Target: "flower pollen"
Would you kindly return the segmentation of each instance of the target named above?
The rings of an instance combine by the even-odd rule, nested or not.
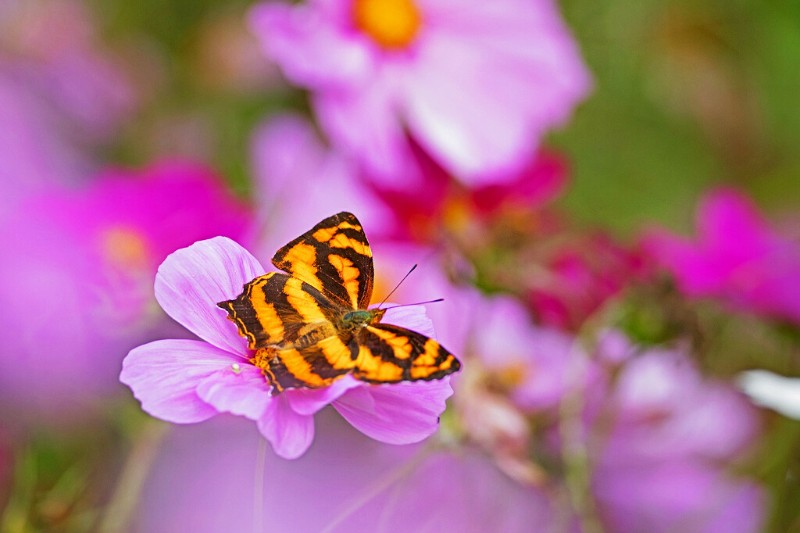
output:
[[[356,26],[370,37],[383,48],[396,50],[406,48],[413,42],[419,31],[422,22],[419,10],[413,0],[355,0],[353,6],[353,14]]]

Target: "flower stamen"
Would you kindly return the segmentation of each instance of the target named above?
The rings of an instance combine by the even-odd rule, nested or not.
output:
[[[419,10],[413,0],[355,0],[353,6],[353,15],[356,26],[381,46],[388,49],[399,49],[406,48],[413,42],[419,31],[422,22]]]

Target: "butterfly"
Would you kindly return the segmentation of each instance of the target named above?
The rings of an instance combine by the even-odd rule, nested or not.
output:
[[[322,220],[310,230],[279,249],[272,259],[273,265],[284,272],[267,273],[245,284],[242,293],[234,299],[217,303],[228,315],[254,352],[252,362],[261,369],[272,385],[274,395],[286,389],[326,387],[346,375],[372,384],[439,379],[460,369],[460,361],[434,339],[402,327],[381,322],[386,309],[368,309],[372,294],[374,275],[372,253],[361,224],[352,213],[342,212]]]

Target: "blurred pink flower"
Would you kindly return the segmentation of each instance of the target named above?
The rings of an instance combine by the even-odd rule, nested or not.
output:
[[[626,288],[647,275],[648,265],[637,248],[628,248],[616,242],[609,236],[600,232],[576,235],[564,231],[544,237],[540,240],[537,268],[531,270],[531,276],[525,281],[528,303],[539,323],[571,331],[579,330],[587,318]]]
[[[365,226],[370,228],[369,239],[373,244],[385,230],[387,213],[358,179],[354,168],[345,158],[324,146],[307,120],[296,115],[284,114],[270,118],[254,132],[251,142],[251,164],[254,181],[254,192],[262,234],[257,248],[270,258],[276,250],[333,212],[346,211],[355,213]],[[303,209],[296,209],[301,203]]]
[[[592,85],[574,41],[560,18],[554,1],[500,0],[493,2],[438,0],[311,0],[299,6],[264,2],[251,12],[251,25],[269,56],[276,60],[291,81],[310,90],[318,120],[334,144],[378,174],[413,179],[400,173],[409,152],[407,133],[452,174],[468,183],[478,183],[519,169],[532,157],[542,136],[552,127],[563,124]]]
[[[624,362],[610,388],[585,401],[600,407],[600,415],[593,421],[595,437],[587,437],[593,466],[592,485],[600,515],[610,529],[624,533],[642,531],[665,532],[677,530],[695,532],[720,531],[754,532],[759,530],[765,515],[765,494],[754,482],[733,475],[725,466],[741,456],[759,435],[758,415],[743,396],[727,384],[703,378],[690,360],[677,351],[650,350]]]
[[[391,213],[390,237],[395,240],[415,242],[428,245],[434,243],[446,232],[471,240],[466,236],[478,226],[486,225],[498,217],[515,212],[529,212],[540,209],[559,196],[567,185],[567,165],[565,160],[556,154],[544,151],[528,159],[519,170],[505,174],[496,173],[497,179],[485,180],[474,186],[465,186],[456,181],[419,146],[412,141],[403,174],[422,176],[425,195],[419,195],[420,185],[413,181],[389,181],[367,171],[359,174],[360,180]]]
[[[91,14],[84,3],[76,0],[30,0],[23,2],[9,2],[0,11],[0,70],[20,79],[32,93],[53,105],[71,125],[65,134],[94,142],[103,142],[134,109],[137,103],[137,97],[127,74],[116,59],[100,42]]]
[[[0,7],[0,125],[0,149],[4,163],[0,169],[0,217],[7,213],[27,195],[48,190],[52,186],[80,184],[97,171],[95,152],[99,145],[111,143],[125,121],[130,118],[137,104],[137,97],[126,74],[97,39],[91,18],[84,3],[73,0],[4,1]]]
[[[482,370],[493,384],[502,388],[518,408],[528,413],[557,408],[565,394],[573,388],[584,389],[588,387],[593,370],[589,365],[585,351],[573,336],[556,329],[538,326],[534,323],[529,310],[518,300],[505,296],[488,297],[475,293],[470,309],[469,344],[464,349],[465,355],[471,355],[480,361]],[[459,315],[452,320],[465,320],[464,315]]]
[[[697,217],[698,237],[694,242],[663,231],[654,231],[644,238],[645,245],[654,259],[674,275],[681,291],[690,296],[718,298],[736,309],[763,314],[800,324],[800,243],[773,230],[757,211],[755,206],[742,194],[730,189],[718,189],[707,194],[700,204]]]
[[[0,404],[22,411],[29,409],[60,416],[64,411],[89,412],[98,396],[121,390],[116,378],[123,355],[134,345],[152,338],[167,327],[166,317],[157,309],[152,294],[152,280],[158,265],[170,251],[199,239],[225,234],[241,238],[252,222],[249,207],[231,197],[214,174],[203,168],[188,163],[164,162],[140,171],[108,170],[82,190],[63,190],[52,185],[47,193],[28,197],[0,222],[0,243],[5,257],[0,266],[0,297],[4,326],[0,342]]]
[[[158,533],[188,530],[199,533],[226,531],[365,532],[456,531],[465,533],[495,531],[514,533],[530,532],[533,523],[537,531],[556,531],[555,499],[543,490],[518,484],[501,473],[475,449],[450,450],[427,445],[384,446],[355,432],[326,410],[318,415],[318,439],[305,456],[295,461],[282,461],[268,453],[264,466],[258,463],[258,434],[244,423],[222,417],[202,426],[176,428],[166,440],[144,489],[132,532]]]
[[[757,485],[725,466],[745,457],[749,447],[755,443],[760,431],[758,415],[745,398],[727,383],[704,378],[688,357],[680,352],[637,347],[616,330],[602,332],[595,350],[567,333],[534,325],[523,306],[511,298],[475,296],[474,304],[453,320],[467,320],[466,343],[461,352],[466,361],[464,373],[455,380],[454,409],[467,436],[480,444],[511,477],[524,479],[526,461],[540,460],[543,465],[559,464],[562,472],[580,468],[564,460],[578,448],[586,454],[590,486],[600,522],[606,530],[625,532],[648,531],[757,531],[765,516],[765,492]],[[570,438],[564,429],[573,423],[569,416],[580,417],[579,431]],[[570,413],[570,405],[580,406],[576,412]]]
[[[291,389],[274,396],[262,370],[251,362],[252,354],[236,327],[216,304],[237,297],[243,285],[266,272],[256,259],[233,241],[222,237],[199,242],[171,254],[159,268],[155,286],[156,298],[166,313],[204,341],[176,339],[155,341],[132,350],[124,361],[121,381],[130,386],[145,411],[158,418],[177,423],[197,423],[225,411],[254,420],[277,454],[285,458],[297,458],[307,450],[314,438],[314,414],[331,403],[352,425],[370,437],[392,444],[406,444],[422,440],[437,431],[439,415],[445,410],[445,401],[452,393],[448,379],[425,383],[401,383],[388,386],[372,386],[346,376],[325,389]],[[432,325],[418,307],[387,310],[387,323],[397,323],[432,336]]]
[[[0,125],[0,152],[5,157],[0,169],[0,217],[8,213],[24,197],[35,192],[44,190],[53,185],[78,182],[85,174],[89,166],[88,157],[84,154],[57,130],[58,116],[47,104],[29,93],[29,87],[3,73],[0,68]]]

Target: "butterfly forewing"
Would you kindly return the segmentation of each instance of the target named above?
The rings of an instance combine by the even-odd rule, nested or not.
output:
[[[219,303],[218,306],[228,311],[229,317],[236,325],[241,335],[247,338],[249,347],[254,350],[272,345],[294,344],[316,329],[327,327],[333,333],[331,323],[340,314],[318,290],[301,280],[285,274],[277,273],[270,273],[259,277],[244,285],[243,292],[236,299]]]
[[[370,302],[374,274],[371,250],[361,225],[357,218],[350,213],[343,212],[327,218],[316,225],[310,230],[292,241],[278,251],[272,259],[273,264],[278,268],[306,282],[321,292],[333,303],[349,309],[366,309]]]

